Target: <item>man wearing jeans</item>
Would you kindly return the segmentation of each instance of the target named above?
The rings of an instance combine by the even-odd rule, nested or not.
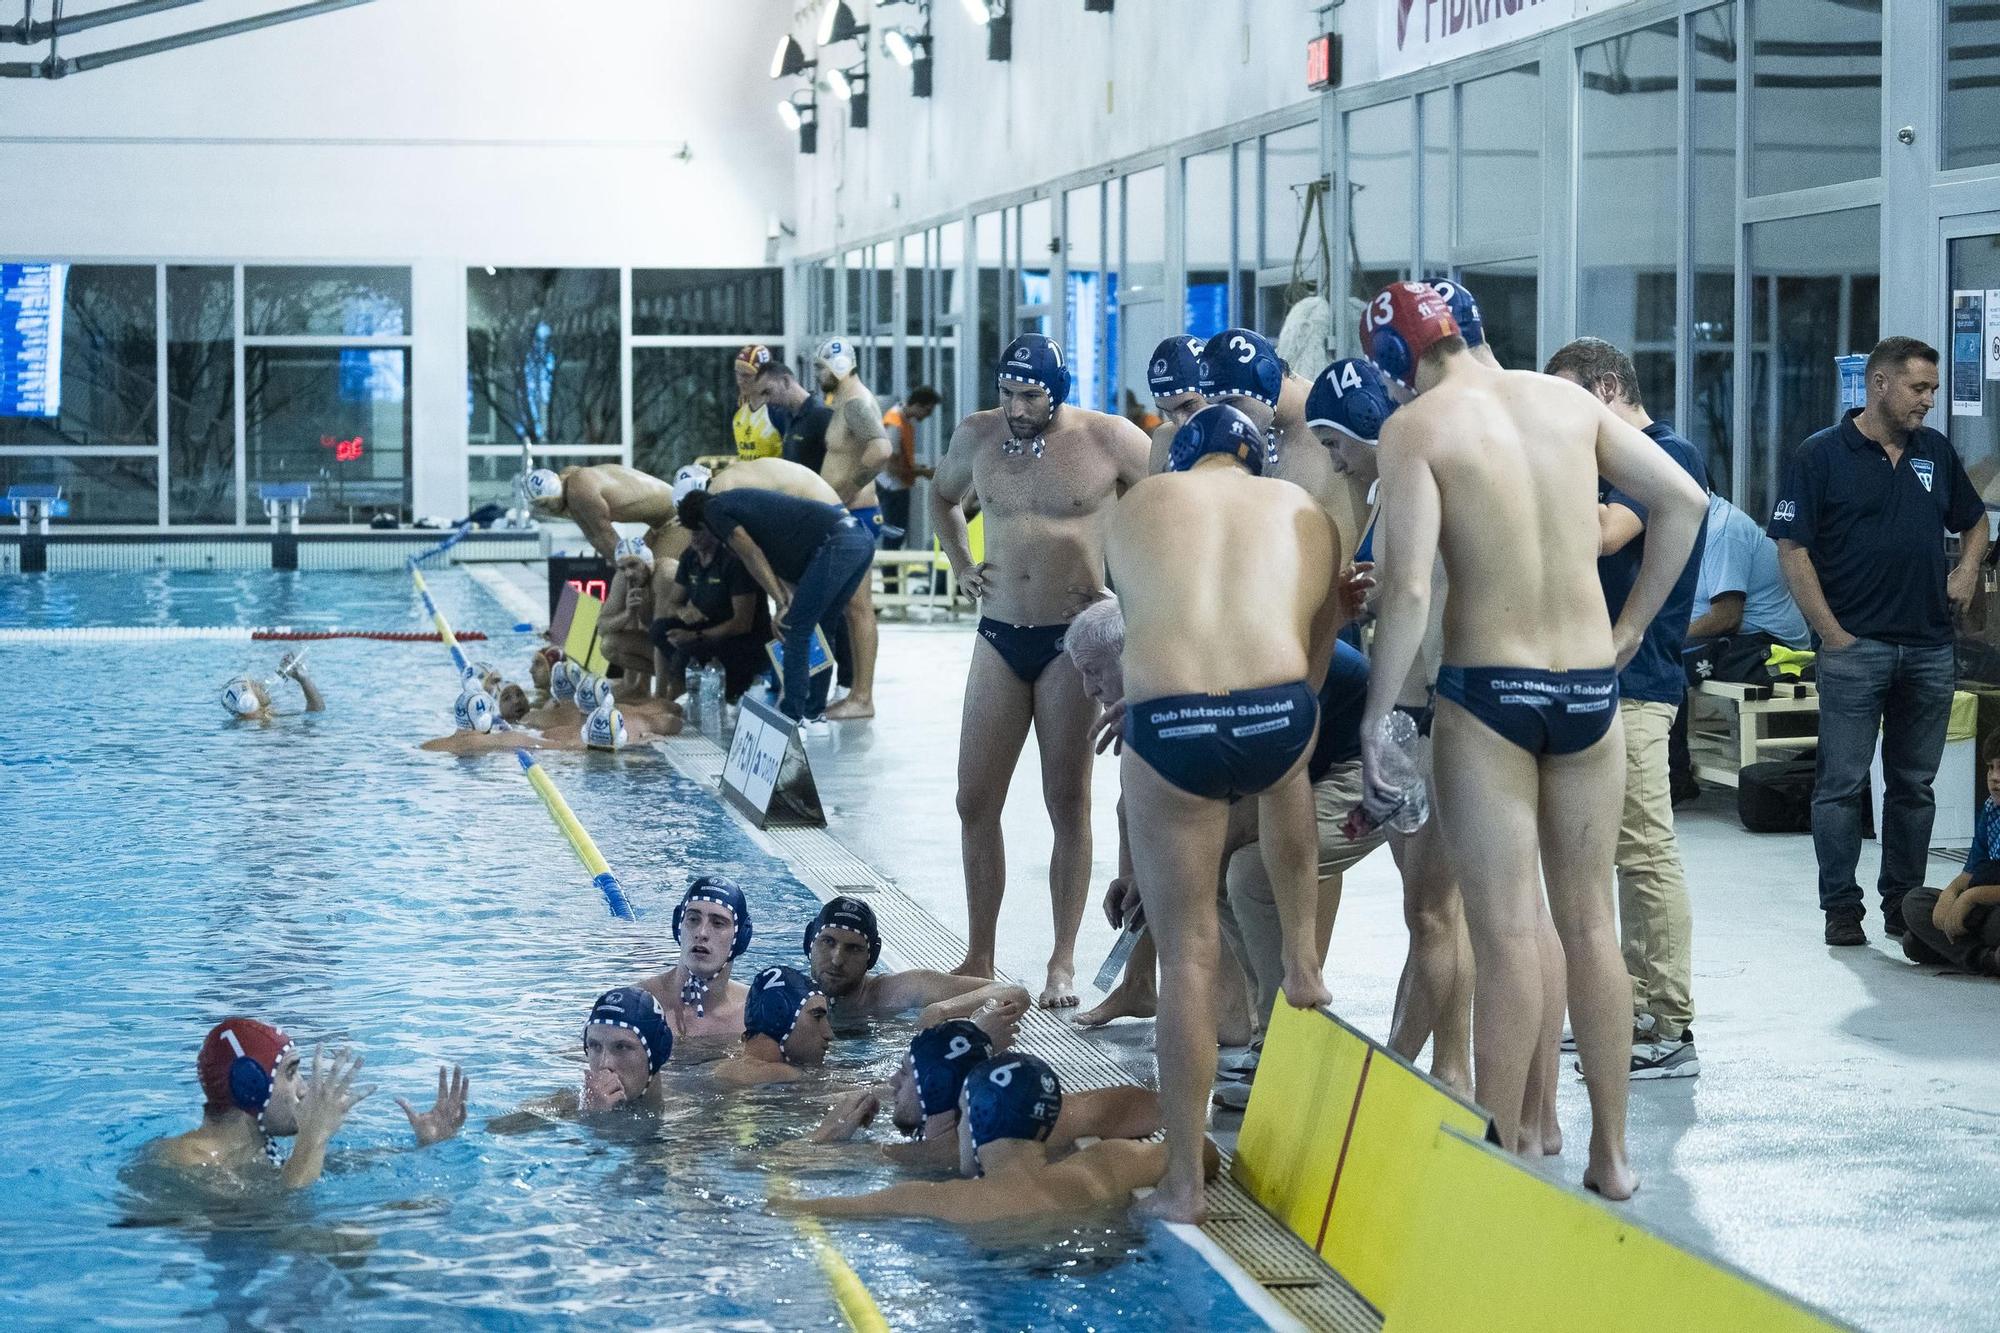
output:
[[[1634,658],[1619,674],[1619,709],[1624,734],[1625,784],[1615,856],[1622,952],[1634,988],[1634,1044],[1630,1072],[1634,1080],[1691,1077],[1700,1072],[1691,1025],[1691,908],[1672,815],[1669,736],[1686,687],[1681,655],[1707,533],[1704,526],[1666,601],[1646,629]],[[1706,491],[1706,469],[1692,445],[1646,413],[1635,367],[1628,355],[1603,339],[1585,337],[1562,347],[1544,370],[1592,391],[1615,416],[1646,434]],[[1600,480],[1598,573],[1611,618],[1618,620],[1638,575],[1646,542],[1647,506]]]
[[[1935,805],[1932,784],[1942,753],[1955,678],[1952,614],[1972,599],[1989,538],[1983,503],[1946,436],[1923,426],[1939,387],[1938,351],[1916,339],[1891,336],[1876,345],[1865,366],[1866,405],[1804,442],[1789,468],[1768,528],[1795,600],[1818,639],[1819,739],[1812,822],[1827,945],[1864,945],[1865,900],[1856,880],[1870,765],[1879,729],[1885,782],[1878,884],[1888,934],[1903,935],[1902,897],[1922,885]],[[1955,569],[1947,561],[1944,533],[1959,533],[1962,547]]]
[[[815,626],[832,633],[870,568],[874,535],[840,505],[800,499],[773,491],[741,489],[714,495],[695,489],[679,500],[677,521],[691,532],[704,527],[736,554],[774,603],[773,623],[783,640],[782,712],[794,719],[818,719],[823,712],[831,672],[812,677],[809,668],[810,645]]]

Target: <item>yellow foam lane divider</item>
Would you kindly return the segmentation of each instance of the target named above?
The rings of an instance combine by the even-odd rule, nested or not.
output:
[[[450,652],[454,662],[462,676],[471,670],[469,663],[449,625],[437,607],[422,575],[412,561],[408,567],[417,591],[426,609],[430,614],[438,633]]]
[[[1442,1123],[1476,1136],[1486,1133],[1488,1117],[1341,1020],[1323,1011],[1301,1011],[1279,1004],[1273,1014],[1233,1168],[1238,1181],[1339,1272],[1355,1290],[1380,1310],[1393,1292],[1408,1250],[1428,1244],[1417,1228],[1415,1182],[1427,1160],[1437,1129]]]
[[[1394,1296],[1385,1309],[1384,1333],[1681,1333],[1696,1330],[1741,1330],[1759,1333],[1822,1333],[1847,1327],[1724,1264],[1686,1251],[1648,1232],[1612,1205],[1542,1177],[1501,1149],[1450,1128],[1438,1129],[1417,1194],[1424,1245],[1410,1249]]]
[[[593,883],[602,892],[613,915],[629,921],[637,916],[617,879],[592,840],[546,773],[527,750],[517,750],[516,755],[531,784],[542,799],[552,818],[569,841],[580,861],[593,876]]]
[[[840,1253],[816,1218],[799,1216],[796,1220],[800,1231],[806,1238],[844,1316],[855,1333],[887,1333],[889,1326],[865,1285]]]

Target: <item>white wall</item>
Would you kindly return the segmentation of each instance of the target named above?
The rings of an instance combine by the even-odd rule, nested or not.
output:
[[[1014,0],[1012,58],[1007,64],[986,61],[986,32],[968,18],[958,0],[934,0],[932,14],[935,95],[927,100],[911,97],[909,74],[880,52],[877,33],[870,32],[871,124],[865,131],[848,129],[845,108],[822,90],[818,154],[795,157],[800,251],[814,252],[954,210],[972,201],[1029,186],[1303,102],[1311,95],[1305,85],[1305,42],[1318,26],[1307,0],[1120,0],[1111,14],[1085,13],[1081,0]],[[866,0],[851,0],[860,21],[883,27],[912,21],[907,5],[882,10],[878,21]],[[794,30],[812,57],[814,4]],[[839,65],[858,64],[858,47],[853,42],[834,49]],[[797,82],[765,83],[768,109]]]
[[[466,512],[464,274],[467,264],[670,267],[762,265],[770,217],[788,218],[790,141],[769,108],[762,72],[790,9],[773,1],[593,0],[587,9],[510,0],[377,0],[373,4],[52,81],[0,79],[0,256],[11,258],[369,261],[409,264],[413,272],[413,498],[417,514]],[[107,48],[285,7],[289,0],[210,0],[175,12],[97,30],[61,44],[66,55]],[[0,60],[39,59],[47,49],[0,46]]]

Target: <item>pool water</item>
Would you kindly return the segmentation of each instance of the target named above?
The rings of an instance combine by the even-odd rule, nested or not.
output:
[[[669,908],[693,873],[721,871],[747,887],[758,933],[738,975],[772,961],[795,962],[813,895],[661,756],[549,754],[542,761],[627,887],[642,919],[614,921],[509,755],[464,760],[417,752],[416,743],[448,730],[454,679],[441,646],[341,640],[314,644],[309,661],[330,711],[261,727],[230,722],[214,697],[229,674],[273,668],[284,645],[177,642],[0,645],[0,829],[8,845],[0,928],[8,953],[0,1039],[0,1322],[10,1327],[105,1323],[310,1328],[392,1319],[432,1326],[813,1328],[843,1323],[797,1230],[762,1207],[776,1175],[812,1192],[866,1188],[891,1178],[867,1150],[798,1146],[837,1089],[890,1071],[906,1032],[862,1033],[837,1042],[827,1069],[792,1087],[725,1094],[704,1079],[693,1042],[676,1049],[666,1115],[495,1134],[486,1121],[580,1079],[580,1019],[597,992],[672,963]],[[967,1233],[920,1223],[835,1224],[831,1234],[896,1328],[1233,1328],[1257,1322],[1211,1268],[1165,1233],[1111,1215],[1077,1226]],[[336,1137],[324,1180],[299,1196],[204,1197],[133,1164],[143,1145],[199,1119],[193,1055],[206,1028],[230,1012],[273,1020],[302,1044],[355,1044],[379,1088]],[[33,576],[0,581],[0,625],[310,625],[425,630],[403,576],[173,573]],[[453,625],[495,635],[468,651],[519,672],[532,643],[468,576],[442,570],[428,581]],[[416,1151],[393,1095],[428,1107],[440,1061],[466,1066],[473,1110],[460,1138]]]

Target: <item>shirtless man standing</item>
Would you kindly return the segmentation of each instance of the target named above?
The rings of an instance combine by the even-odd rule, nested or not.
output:
[[[853,348],[842,338],[831,338],[821,345],[814,360],[814,372],[834,414],[826,432],[826,453],[820,471],[858,521],[878,540],[882,529],[882,514],[875,480],[893,452],[878,402],[856,372]],[[849,605],[846,626],[853,657],[853,680],[848,695],[825,712],[830,721],[873,718],[872,694],[879,637],[872,601],[872,578],[866,578]]]
[[[1281,921],[1284,999],[1302,1009],[1328,1002],[1315,942],[1318,836],[1306,767],[1319,720],[1315,683],[1323,678],[1342,612],[1334,578],[1336,536],[1324,512],[1298,487],[1264,476],[1268,447],[1264,433],[1234,407],[1205,408],[1177,435],[1166,473],[1140,483],[1112,514],[1107,559],[1126,620],[1123,788],[1137,883],[1161,965],[1157,1050],[1168,1153],[1167,1176],[1144,1208],[1169,1220],[1198,1223],[1206,1212],[1202,1146],[1208,1093],[1217,1055],[1214,980],[1218,955],[1216,877],[1233,802],[1257,796],[1260,849]]]
[[[1593,1113],[1585,1185],[1612,1199],[1627,1199],[1637,1186],[1625,1146],[1632,996],[1609,903],[1622,790],[1623,741],[1616,708],[1616,677],[1679,575],[1706,513],[1706,495],[1657,446],[1578,387],[1532,373],[1496,371],[1470,354],[1445,301],[1424,283],[1397,283],[1382,291],[1363,316],[1362,338],[1371,359],[1418,395],[1388,421],[1381,434],[1382,539],[1375,552],[1384,575],[1371,683],[1362,732],[1367,783],[1384,798],[1381,727],[1415,660],[1425,633],[1434,559],[1441,551],[1451,592],[1446,611],[1433,748],[1437,814],[1458,871],[1475,957],[1475,1091],[1510,1149],[1539,1153],[1523,1132],[1531,1064],[1559,1036],[1560,1014],[1548,1012],[1537,886],[1537,859],[1566,962],[1567,992]],[[1599,474],[1647,506],[1652,529],[1641,569],[1616,627],[1611,625],[1596,575]]]
[[[674,517],[673,489],[668,483],[636,469],[616,464],[565,467],[560,473],[541,468],[529,473],[526,484],[529,497],[538,514],[568,518],[578,525],[599,556],[612,560],[620,538],[614,522],[647,523],[646,544],[656,551],[661,549],[660,539]]]
[[[1154,475],[1165,470],[1168,453],[1174,437],[1193,415],[1208,405],[1200,390],[1199,363],[1203,347],[1202,341],[1186,333],[1166,338],[1155,348],[1148,369],[1148,383],[1163,423],[1151,432],[1148,472]]]
[[[1041,1006],[1075,1006],[1074,947],[1090,886],[1090,728],[1098,712],[1077,671],[1062,653],[1062,638],[1074,608],[1075,590],[1104,584],[1103,521],[1116,497],[1145,477],[1147,436],[1123,418],[1064,404],[1071,383],[1060,345],[1042,334],[1023,334],[1006,347],[998,369],[1000,408],[972,413],[957,428],[930,492],[932,524],[960,587],[979,600],[982,614],[964,695],[957,793],[968,900],[968,951],[956,974],[993,977],[998,916],[1006,881],[1001,811],[1028,729],[1037,734],[1045,804],[1055,831],[1049,875],[1056,933]],[[975,491],[984,508],[987,560],[973,564],[963,503]]]

